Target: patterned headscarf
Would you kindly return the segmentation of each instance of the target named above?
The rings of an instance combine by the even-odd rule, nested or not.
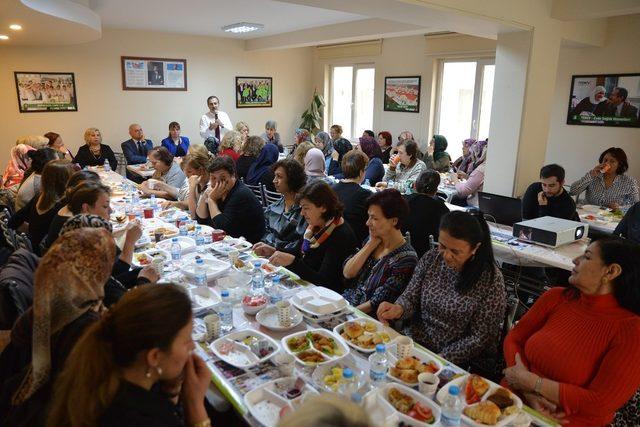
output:
[[[459,170],[468,174],[472,171],[473,167],[473,156],[472,147],[478,142],[474,139],[467,139],[463,141],[463,146],[468,148],[469,150],[467,155],[462,154],[464,155],[460,158],[460,162],[457,166],[458,170]]]
[[[332,141],[330,136],[327,132],[321,131],[314,137],[319,139],[323,142],[323,146],[322,151],[325,157],[325,159],[331,157],[331,155],[333,151],[333,141]]]
[[[298,144],[304,141],[307,141],[313,143],[310,132],[308,130],[298,128],[295,132],[297,140],[296,143]]]
[[[78,214],[72,217],[65,222],[59,234],[61,236],[71,231],[84,228],[103,228],[112,233],[112,226],[110,222],[97,215]]]
[[[26,401],[49,380],[51,365],[51,337],[88,311],[100,309],[104,293],[104,286],[111,273],[116,253],[114,239],[108,231],[101,229],[83,229],[69,232],[58,238],[40,262],[34,276],[32,352],[32,361],[27,374],[13,397],[13,404],[18,405]]]
[[[367,156],[370,160],[374,158],[382,158],[382,151],[377,141],[373,138],[369,136],[364,136],[359,138],[360,146],[361,149]]]
[[[448,143],[445,137],[441,135],[433,135],[434,143],[434,150],[433,157],[434,161],[438,161],[441,157],[445,156],[449,156],[446,150],[448,146]]]
[[[3,188],[8,188],[21,183],[24,176],[25,171],[30,167],[31,159],[28,155],[28,152],[36,150],[32,147],[24,144],[19,144],[11,148],[11,158],[2,178],[2,184]]]
[[[473,169],[474,169],[485,161],[486,159],[488,143],[488,140],[481,140],[472,146],[470,150],[472,154],[474,161]]]
[[[322,151],[316,148],[312,148],[306,153],[304,160],[304,166],[305,172],[307,176],[320,177],[326,176],[325,171],[325,160]]]

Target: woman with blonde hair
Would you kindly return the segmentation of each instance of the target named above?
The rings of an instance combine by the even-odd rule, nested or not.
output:
[[[162,203],[163,207],[176,207],[183,210],[189,210],[193,219],[195,216],[195,210],[201,194],[208,188],[209,182],[209,176],[208,168],[213,158],[214,158],[205,147],[204,151],[198,149],[194,150],[190,149],[188,154],[183,159],[181,166],[187,178],[184,184],[175,195],[176,201],[167,201]]]
[[[235,131],[239,132],[241,134],[242,138],[242,142],[243,144],[248,140],[250,131],[247,123],[243,121],[240,121],[236,123],[235,127]]]
[[[308,152],[313,148],[315,148],[314,144],[308,141],[302,141],[296,148],[292,158],[297,161],[304,167],[305,165],[305,158]]]
[[[34,148],[35,149],[40,149],[46,147],[49,140],[45,136],[39,135],[28,135],[19,137],[16,141],[16,145],[24,144]]]
[[[85,145],[80,147],[76,155],[75,160],[82,168],[89,166],[103,166],[107,162],[108,162],[112,170],[116,170],[118,165],[117,161],[113,152],[109,145],[102,144],[102,136],[99,129],[93,127],[87,129],[84,134]]]
[[[243,144],[241,150],[241,154],[236,163],[237,174],[239,178],[246,179],[247,173],[258,157],[265,143],[262,137],[255,136],[250,136]]]
[[[235,163],[241,155],[239,153],[242,142],[242,134],[237,131],[228,131],[224,136],[220,144],[218,156],[227,156],[231,158]]]

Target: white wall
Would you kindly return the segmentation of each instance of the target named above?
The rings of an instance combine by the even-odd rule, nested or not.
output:
[[[229,113],[233,123],[242,120],[248,122],[252,134],[263,133],[265,120],[275,119],[284,140],[292,139],[293,132],[299,123],[299,118],[310,102],[313,90],[311,82],[312,48],[289,49],[276,51],[246,52],[242,41],[227,39],[141,31],[105,30],[102,39],[91,43],[60,47],[0,47],[0,115],[3,125],[3,137],[0,143],[0,170],[5,168],[11,148],[18,136],[29,134],[43,134],[51,130],[62,135],[68,147],[75,151],[83,143],[83,132],[88,127],[98,127],[102,132],[104,141],[116,151],[120,151],[120,143],[128,138],[128,125],[133,122],[141,123],[147,137],[157,144],[167,135],[168,122],[176,120],[181,124],[183,134],[197,142],[201,142],[197,127],[201,115],[207,110],[206,97],[214,93],[221,98],[221,109]],[[55,71],[75,73],[79,112],[31,113],[19,114],[13,71]],[[177,58],[187,58],[188,92],[122,91],[120,55]],[[272,76],[274,89],[273,108],[236,109],[234,97],[235,76]]]
[[[624,149],[629,159],[630,166],[629,173],[640,180],[640,129],[634,128],[603,127],[566,125],[567,110],[572,75],[608,73],[640,73],[640,54],[637,46],[640,41],[640,14],[610,19],[606,46],[599,48],[573,48],[565,47],[561,49],[557,74],[553,107],[545,163],[560,163],[566,170],[568,183],[580,177],[595,165],[601,152],[611,146],[616,146]]]

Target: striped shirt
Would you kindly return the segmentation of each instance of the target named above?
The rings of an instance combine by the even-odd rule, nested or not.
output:
[[[570,186],[570,195],[575,196],[586,190],[585,203],[601,206],[608,206],[613,203],[621,205],[632,205],[640,200],[638,184],[635,178],[628,175],[622,174],[616,176],[612,185],[608,189],[605,185],[604,178],[602,174],[593,177],[588,173]]]

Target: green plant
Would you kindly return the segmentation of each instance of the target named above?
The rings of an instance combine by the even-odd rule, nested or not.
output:
[[[325,102],[322,96],[315,89],[310,107],[301,115],[302,121],[299,127],[302,129],[306,129],[315,134],[320,131],[320,128],[323,116],[323,107],[325,106]]]

